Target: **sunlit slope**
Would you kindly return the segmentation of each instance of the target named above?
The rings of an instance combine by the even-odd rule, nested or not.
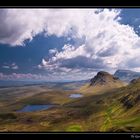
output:
[[[116,77],[115,77],[112,75],[106,72],[100,71],[102,72],[98,72],[96,76],[93,78],[91,80],[89,84],[85,84],[85,85],[80,87],[79,92],[86,93],[86,94],[90,93],[91,95],[91,93],[96,94],[100,94],[106,92],[104,91],[109,91],[110,89],[114,89],[119,88],[126,85],[127,84],[123,82]]]
[[[91,111],[91,107],[93,109],[91,114],[89,118],[92,120],[92,126],[91,124],[93,131],[111,131],[109,132],[116,131],[123,132],[123,131],[127,132],[131,132],[140,131],[140,79],[136,80],[134,80],[131,84],[125,87],[120,88],[112,91],[107,92],[101,95],[93,95],[86,98],[72,103],[71,106],[82,106],[87,108],[87,110]],[[95,126],[97,127],[92,127]]]
[[[6,101],[6,97],[3,96],[3,100],[6,106],[5,107],[1,107],[2,111],[0,114],[0,131],[45,131],[43,132],[50,131],[77,131],[108,132],[133,132],[137,131],[140,132],[140,79],[132,81],[129,85],[116,88],[110,88],[107,90],[102,90],[102,94],[88,94],[87,97],[85,93],[82,98],[74,99],[69,99],[69,94],[73,92],[53,90],[43,91],[48,88],[43,87],[39,87],[37,92],[31,96],[21,96],[15,93],[13,98],[12,95],[8,96],[8,92],[11,90],[2,90],[6,95],[7,97],[11,97],[12,102]],[[26,113],[18,113],[12,109],[19,109],[22,105],[29,104],[40,104],[53,103],[57,103],[58,106],[48,110]],[[33,86],[31,91],[31,87],[28,87],[30,89],[29,91],[34,93]],[[14,102],[14,97],[18,97],[18,101]],[[97,86],[97,80],[92,83]],[[14,90],[18,93],[17,89]],[[25,89],[27,93],[27,87]]]

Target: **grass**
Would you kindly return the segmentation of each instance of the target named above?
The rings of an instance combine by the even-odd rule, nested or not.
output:
[[[82,131],[82,129],[81,125],[75,124],[76,125],[71,125],[66,128],[66,131],[71,132],[77,132]]]
[[[0,91],[0,111],[1,109],[0,118],[0,131],[65,131],[69,132],[90,131],[97,131],[95,132],[102,131],[100,132],[107,131],[133,131],[135,130],[140,131],[140,110],[139,112],[140,103],[138,102],[134,107],[130,109],[126,109],[124,105],[120,102],[121,98],[126,97],[124,96],[131,95],[127,98],[134,101],[138,94],[139,96],[140,83],[135,85],[131,85],[123,88],[115,89],[105,92],[106,90],[99,92],[102,94],[96,94],[92,93],[88,94],[84,93],[84,97],[76,99],[69,98],[69,94],[74,93],[74,90],[67,91],[54,89],[50,89],[48,90],[46,86],[40,87],[33,87],[28,86],[28,87],[21,88],[4,89]],[[28,104],[49,104],[47,103],[55,104],[59,104],[60,106],[45,111],[41,111],[28,113],[20,113],[14,112],[17,110]]]

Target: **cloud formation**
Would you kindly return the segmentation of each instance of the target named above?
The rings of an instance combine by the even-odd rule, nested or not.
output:
[[[15,63],[11,63],[13,64],[6,64],[1,67],[5,69],[10,69],[15,70],[19,69],[18,65]]]
[[[40,74],[34,74],[28,73],[26,74],[22,73],[18,73],[6,74],[0,73],[0,80],[47,80],[48,78],[47,77]]]
[[[52,55],[47,59],[43,58],[41,62],[38,66],[39,69],[43,69],[55,76],[61,77],[59,76],[72,77],[73,74],[78,77],[79,73],[81,77],[85,70],[87,75],[91,76],[90,75],[97,71],[102,70],[106,70],[110,71],[110,72],[119,68],[132,69],[138,70],[140,67],[139,63],[140,61],[139,54],[140,56],[140,38],[131,26],[120,23],[121,19],[120,14],[122,10],[114,9],[52,9],[0,9],[0,18],[1,22],[0,27],[0,43],[6,44],[10,44],[12,46],[20,45],[24,45],[24,41],[28,39],[31,40],[38,34],[43,32],[46,37],[53,35],[60,37],[65,37],[70,40],[70,39],[74,40],[75,44],[65,44],[60,52],[56,48],[52,49],[48,52]]]
[[[89,12],[88,10],[70,9],[63,10],[61,9],[12,9],[0,9],[0,22],[1,20],[0,29],[0,43],[6,44],[10,44],[12,46],[20,45],[24,45],[24,41],[28,39],[28,40],[32,40],[34,36],[42,32],[44,32],[46,36],[55,35],[59,37],[62,36],[66,36],[72,32],[72,35],[74,30],[76,33],[78,24],[80,25],[84,20],[83,19],[85,14]],[[77,16],[78,20],[74,17]]]
[[[85,69],[85,71],[88,69],[105,70],[112,71],[121,68],[131,69],[134,67],[128,64],[137,56],[139,56],[140,48],[139,46],[140,42],[140,37],[137,35],[132,27],[128,25],[124,25],[119,22],[121,19],[120,14],[120,10],[110,10],[106,9],[102,10],[95,10],[90,10],[83,13],[82,18],[77,16],[76,15],[77,19],[80,19],[78,24],[77,24],[73,22],[73,26],[70,27],[74,30],[70,32],[71,36],[77,42],[82,39],[82,44],[78,46],[76,45],[69,44],[65,44],[62,49],[63,50],[59,52],[55,50],[55,52],[53,56],[48,60],[43,59],[41,65],[39,65],[40,69],[41,67],[48,70],[62,68],[68,69],[72,68],[73,70],[78,68],[79,69]],[[140,59],[139,60],[138,58],[136,62],[137,64]],[[135,66],[139,66],[137,65],[135,64]]]

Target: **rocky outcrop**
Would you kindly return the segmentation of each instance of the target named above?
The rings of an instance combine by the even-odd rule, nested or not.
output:
[[[90,80],[90,86],[101,85],[105,85],[109,83],[114,83],[120,81],[119,78],[116,77],[112,75],[107,72],[103,71],[99,71],[101,72],[98,72],[96,76]]]

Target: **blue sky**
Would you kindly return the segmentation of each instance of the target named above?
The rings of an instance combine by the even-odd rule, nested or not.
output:
[[[116,69],[128,69],[138,71],[140,71],[140,57],[139,59],[140,51],[140,9],[76,9],[0,9],[0,14],[0,80],[35,80],[58,81],[80,80],[92,78],[98,71],[103,70],[113,73]]]

